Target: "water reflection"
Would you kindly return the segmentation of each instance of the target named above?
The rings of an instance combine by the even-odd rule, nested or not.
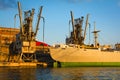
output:
[[[120,80],[120,68],[118,67],[114,68],[116,67],[112,68],[114,67],[88,67],[72,68],[29,68],[13,67],[0,67],[0,80]]]

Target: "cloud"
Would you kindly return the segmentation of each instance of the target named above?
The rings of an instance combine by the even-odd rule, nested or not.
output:
[[[0,10],[4,10],[13,8],[17,8],[17,1],[15,0],[0,0]]]

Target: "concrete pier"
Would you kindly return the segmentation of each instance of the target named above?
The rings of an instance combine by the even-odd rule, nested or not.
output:
[[[0,62],[0,67],[6,67],[4,66],[9,67],[37,67],[38,66],[43,67],[47,67],[47,64],[45,63],[35,62],[37,63],[31,62],[24,62],[20,63],[10,62]]]

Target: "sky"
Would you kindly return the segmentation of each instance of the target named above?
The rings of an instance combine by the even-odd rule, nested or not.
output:
[[[101,31],[98,34],[98,40],[100,44],[108,44],[112,45],[118,43],[120,43],[120,0],[0,0],[0,26],[5,27],[9,27],[14,28],[14,22],[15,24],[14,18],[15,14],[18,14],[17,2],[19,1],[21,3],[22,11],[30,10],[33,8],[35,9],[34,22],[33,24],[34,30],[37,22],[37,17],[39,10],[40,6],[43,6],[42,15],[45,19],[45,23],[44,27],[45,31],[45,36],[44,41],[49,44],[51,45],[57,43],[65,43],[65,40],[66,36],[69,36],[69,22],[70,18],[71,20],[70,11],[72,11],[74,15],[74,18],[79,18],[82,16],[84,16],[83,31],[85,26],[86,16],[88,14],[90,14],[89,19],[89,23],[91,24],[90,29],[90,43],[92,44],[94,40],[94,37],[92,33],[91,33],[94,29],[94,22],[96,22],[96,29]],[[43,41],[43,22],[41,18],[39,29],[36,39],[40,41]],[[85,43],[88,44],[89,42],[89,28],[88,26],[87,30]],[[16,28],[19,28],[19,17],[16,17]],[[70,28],[72,32],[72,27],[73,26],[70,26],[71,28]]]

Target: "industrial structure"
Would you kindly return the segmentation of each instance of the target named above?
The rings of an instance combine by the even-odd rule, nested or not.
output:
[[[0,27],[0,45],[8,45],[16,39],[16,34],[20,33],[19,32],[19,29],[15,28],[12,28]]]
[[[12,44],[10,46],[10,50],[9,55],[10,53],[8,60],[8,61],[12,61],[12,59],[16,62],[22,61],[20,62],[27,61],[32,61],[34,60],[35,62],[36,58],[35,52],[36,50],[36,43],[35,38],[37,33],[38,28],[37,30],[39,23],[42,11],[42,7],[40,8],[40,12],[38,18],[39,19],[36,28],[37,26],[36,31],[36,32],[33,32],[32,21],[33,23],[34,10],[36,9],[29,10],[24,12],[24,18],[23,20],[21,7],[19,1],[18,3],[19,18],[20,20],[20,33],[16,35],[16,41],[12,42]],[[18,56],[15,56],[16,55]]]
[[[9,46],[12,42],[16,40],[16,34],[20,33],[19,32],[19,29],[15,28],[14,28],[0,27],[0,61],[4,61],[8,59],[7,58],[9,54]]]
[[[81,67],[86,66],[120,66],[120,50],[119,52],[120,48],[120,44],[119,43],[115,45],[116,49],[114,49],[109,45],[103,45],[103,46],[99,44],[98,39],[98,32],[100,32],[100,30],[96,30],[95,22],[94,25],[94,31],[92,32],[94,35],[94,44],[91,44],[91,46],[89,41],[89,45],[85,44],[86,34],[88,23],[90,27],[90,23],[88,22],[89,14],[87,15],[86,19],[85,28],[84,30],[82,29],[83,25],[83,17],[75,19],[74,19],[72,11],[70,12],[71,14],[72,30],[70,33],[70,36],[66,38],[66,44],[61,45],[61,44],[54,45],[53,48],[49,49],[51,50],[51,54],[52,58],[57,62],[59,62],[55,64],[59,66],[57,67],[72,67],[70,66],[74,67],[83,66]],[[90,36],[89,35],[89,39],[90,41]],[[90,34],[90,29],[89,32]],[[114,56],[114,60],[113,58]]]
[[[89,14],[87,14],[86,19],[85,25],[85,29],[83,29],[84,16],[83,18],[83,16],[80,18],[74,19],[73,13],[71,10],[70,14],[71,12],[71,20],[70,20],[72,23],[72,31],[68,33],[70,33],[70,36],[66,38],[66,42],[67,46],[69,44],[75,44],[81,46],[91,47],[98,48],[99,47],[98,36],[98,32],[100,32],[100,30],[96,30],[96,26],[94,22],[94,31],[92,32],[94,35],[94,46],[92,43],[91,45],[89,40],[89,44],[87,44],[89,45],[85,44],[86,34],[88,26],[88,24],[90,28],[90,23],[88,22],[89,16]],[[89,35],[89,39],[90,41],[90,37]],[[89,34],[90,36],[90,31]]]
[[[35,10],[35,9],[24,11],[24,20],[23,17],[21,6],[19,1],[18,4],[18,8],[20,24],[20,29],[10,28],[0,28],[0,62],[1,60],[0,66],[42,66],[46,65],[45,66],[55,67],[53,66],[60,67],[65,67],[91,66],[120,66],[120,58],[119,60],[120,54],[120,45],[118,42],[115,46],[116,48],[115,50],[113,49],[108,45],[109,46],[104,45],[103,47],[99,45],[97,38],[98,38],[98,34],[97,33],[101,31],[95,29],[96,27],[94,23],[94,31],[91,33],[94,33],[94,41],[95,43],[92,47],[90,44],[88,45],[85,44],[86,34],[88,25],[88,23],[90,27],[90,23],[88,22],[89,16],[87,13],[85,25],[85,29],[83,29],[83,22],[84,18],[83,16],[80,18],[74,19],[74,17],[72,11],[70,12],[71,16],[71,20],[70,21],[72,24],[72,31],[70,32],[70,36],[66,38],[66,44],[61,45],[53,46],[50,47],[48,44],[44,43],[44,37],[42,42],[36,40],[36,36],[38,32],[40,21],[41,17],[42,18],[44,23],[44,17],[41,16],[43,7],[41,5],[39,12],[37,19],[38,19],[35,28],[35,30],[33,30],[33,21]],[[70,45],[71,43],[72,45],[72,46]],[[113,58],[114,56],[114,60]]]
[[[41,16],[42,12],[42,10],[43,6],[40,7],[39,13],[37,17],[37,22],[35,27],[33,31],[33,21],[35,10],[35,9],[30,10],[26,11],[24,11],[24,20],[23,17],[21,6],[19,1],[18,4],[18,10],[19,14],[16,14],[14,18],[15,20],[16,15],[19,15],[20,25],[20,29],[12,28],[5,28],[1,27],[0,30],[0,63],[1,61],[0,66],[39,66],[44,67],[49,66],[47,67],[52,67],[55,60],[53,60],[50,54],[49,45],[45,43],[43,38],[43,42],[37,41],[36,38],[38,31],[41,17],[43,19],[43,24],[45,23],[44,18],[45,17]],[[14,26],[15,28],[15,23]]]
[[[74,19],[74,17],[72,11],[70,12],[71,16],[72,28],[73,29],[71,33],[70,31],[70,36],[66,38],[66,44],[71,44],[84,45],[84,43],[86,36],[86,32],[88,24],[88,22],[89,14],[87,14],[86,22],[85,26],[84,35],[83,32],[83,28],[82,30],[83,25],[83,21],[84,17],[83,16],[80,18]]]
[[[44,7],[41,6],[39,11],[38,18],[36,25],[36,29],[34,31],[33,29],[32,22],[33,24],[34,13],[35,9],[29,10],[28,11],[24,11],[24,18],[23,20],[21,7],[19,1],[18,3],[19,18],[20,20],[20,31],[16,36],[16,40],[11,43],[9,47],[9,53],[8,62],[33,62],[37,63],[35,62],[41,62],[49,64],[47,65],[52,65],[53,61],[53,59],[51,58],[48,44],[44,43],[45,42],[40,42],[36,40],[36,37],[38,30],[40,22],[40,19],[44,17],[41,16],[42,12],[42,8]]]

